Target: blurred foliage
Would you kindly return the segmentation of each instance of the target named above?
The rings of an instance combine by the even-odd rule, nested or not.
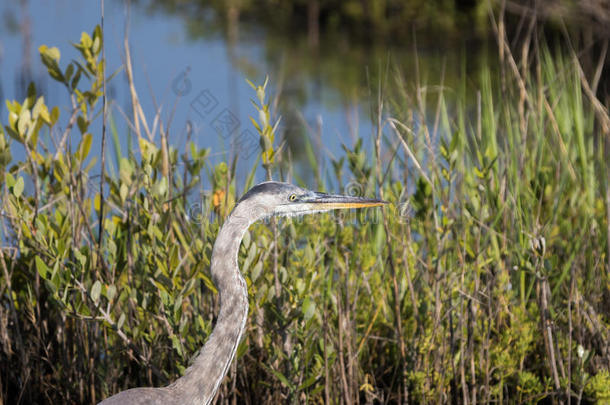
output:
[[[610,402],[610,374],[608,370],[602,370],[597,374],[590,379],[586,387],[586,393],[596,400],[599,403],[606,403]]]
[[[598,2],[573,0],[534,2],[517,0],[508,2],[477,0],[288,0],[281,1],[272,0],[157,0],[143,3],[152,9],[159,8],[186,16],[190,15],[189,21],[200,20],[199,24],[189,24],[192,34],[208,36],[219,35],[232,37],[239,28],[251,32],[263,28],[272,36],[290,33],[292,38],[300,32],[308,36],[310,43],[316,45],[319,37],[338,36],[350,42],[368,42],[403,43],[416,30],[423,34],[421,39],[426,43],[430,41],[437,42],[437,38],[425,39],[426,34],[445,34],[444,41],[459,41],[462,36],[481,39],[489,35],[492,29],[488,13],[491,7],[496,11],[501,8],[505,10],[509,29],[519,30],[519,19],[527,15],[533,15],[550,30],[557,30],[562,23],[571,28],[592,30],[596,34],[606,35],[608,31],[606,24],[610,19],[607,13],[607,3],[603,1]]]
[[[323,190],[326,178],[353,179],[342,192],[386,198],[392,204],[385,209],[320,215],[280,221],[276,235],[265,223],[254,224],[244,236],[239,261],[250,291],[250,315],[245,336],[219,395],[219,403],[355,403],[492,402],[531,403],[568,398],[592,402],[607,400],[610,360],[610,261],[608,255],[608,114],[587,92],[577,59],[540,47],[537,55],[520,54],[536,65],[505,66],[497,72],[483,70],[476,83],[467,85],[465,79],[454,88],[405,85],[400,65],[395,67],[391,91],[377,108],[379,124],[376,140],[361,137],[333,162],[333,171],[316,177]],[[111,394],[134,386],[160,386],[178,378],[211,332],[219,301],[209,274],[209,260],[216,233],[241,192],[252,184],[256,167],[246,180],[234,178],[234,164],[209,165],[209,151],[192,145],[183,153],[140,136],[137,151],[121,154],[116,131],[111,134],[119,170],[100,179],[91,173],[98,166],[89,149],[101,137],[88,131],[99,114],[104,74],[99,27],[75,44],[83,59],[60,66],[60,50],[42,45],[38,50],[50,76],[66,87],[73,105],[68,108],[50,107],[32,85],[25,100],[7,102],[9,114],[0,131],[1,224],[0,275],[0,399],[7,403],[94,403]],[[269,177],[280,178],[275,159],[282,153],[264,86],[253,85],[257,95],[255,127],[261,138],[261,158]],[[15,161],[10,153],[13,147],[25,148],[25,161]],[[201,176],[204,170],[213,189],[203,189]],[[93,184],[106,184],[103,195]],[[362,145],[371,141],[373,153]]]
[[[328,109],[367,111],[372,102],[371,89],[383,79],[387,66],[400,65],[405,77],[411,77],[423,86],[442,82],[450,88],[458,88],[465,76],[478,76],[485,70],[493,72],[499,68],[495,28],[508,33],[513,46],[528,45],[532,32],[539,33],[565,50],[577,48],[587,77],[594,77],[602,56],[606,55],[605,44],[609,34],[610,20],[608,0],[597,1],[553,0],[549,1],[427,0],[285,0],[281,1],[271,0],[156,0],[135,2],[147,10],[174,15],[182,20],[187,37],[195,40],[221,38],[226,41],[229,59],[248,77],[261,80],[270,73],[275,79],[279,94],[278,109],[284,125],[290,129],[286,138],[287,146],[298,162],[306,160],[303,127],[304,118],[321,132],[329,130],[311,116],[302,116],[312,100]],[[598,97],[605,98],[610,89],[610,77],[605,69],[600,69]],[[467,92],[469,106],[475,103],[475,92]],[[349,125],[357,126],[357,118],[348,115]],[[386,86],[387,95],[395,90],[393,86]],[[504,17],[499,27],[499,15]]]

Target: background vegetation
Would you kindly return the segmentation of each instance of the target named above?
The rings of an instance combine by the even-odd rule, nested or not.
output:
[[[289,34],[292,39],[300,33],[306,35],[311,45],[319,46],[319,38],[340,37],[350,42],[387,42],[402,43],[416,31],[434,33],[443,32],[457,40],[461,38],[481,39],[494,30],[488,16],[489,6],[500,6],[510,22],[509,26],[518,30],[518,26],[512,23],[527,15],[534,15],[539,22],[548,23],[550,30],[558,30],[563,24],[581,31],[588,31],[597,36],[609,33],[610,18],[607,2],[590,0],[555,0],[539,1],[517,0],[491,2],[484,0],[382,0],[288,0],[279,2],[274,0],[154,0],[150,3],[135,0],[153,9],[159,8],[182,15],[189,21],[190,32],[194,35],[218,35],[232,37],[240,31],[268,30],[273,35]],[[426,36],[422,35],[421,41],[426,41]],[[196,22],[206,21],[205,25]]]
[[[383,210],[280,221],[277,232],[267,224],[255,224],[245,236],[239,259],[250,289],[250,315],[246,335],[219,394],[217,403],[469,403],[602,402],[610,400],[610,200],[608,156],[610,125],[607,101],[596,96],[606,52],[599,58],[591,75],[585,74],[574,50],[550,50],[533,34],[512,53],[500,21],[497,29],[499,70],[484,69],[476,82],[449,87],[419,79],[414,89],[405,84],[401,66],[388,66],[370,92],[377,132],[345,147],[345,155],[333,162],[333,172],[321,172],[317,157],[310,152],[310,165],[318,183],[305,186],[322,189],[336,183],[345,193],[381,196],[392,204]],[[132,119],[129,134],[118,134],[108,117],[109,159],[104,165],[89,154],[92,142],[102,142],[102,134],[89,132],[93,121],[101,119],[105,75],[100,28],[83,34],[76,45],[82,60],[60,64],[60,50],[43,45],[38,49],[50,76],[65,86],[73,105],[50,107],[32,85],[25,100],[9,100],[0,133],[1,222],[0,277],[0,399],[7,403],[92,403],[128,387],[167,384],[181,374],[213,328],[219,300],[209,277],[209,260],[216,233],[240,193],[254,183],[256,166],[245,180],[234,176],[235,162],[208,165],[209,150],[190,146],[182,152],[169,145],[161,123],[158,135],[150,129],[159,116],[147,119],[132,85]],[[268,178],[281,179],[291,174],[290,162],[279,147],[266,86],[254,86],[263,170]],[[119,146],[122,135],[132,137],[134,147],[124,152]],[[128,51],[124,74],[133,82]],[[25,151],[22,162],[13,157],[16,149]],[[202,176],[213,186],[203,190]],[[474,108],[464,100],[475,97]]]

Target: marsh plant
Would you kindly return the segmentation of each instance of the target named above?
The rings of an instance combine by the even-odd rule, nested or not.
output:
[[[550,51],[536,38],[514,53],[500,35],[500,70],[483,70],[476,82],[448,89],[441,83],[405,82],[399,65],[392,67],[372,92],[374,134],[362,134],[324,174],[316,155],[310,154],[310,168],[322,190],[380,197],[392,203],[380,215],[367,212],[252,225],[241,246],[240,265],[250,289],[250,317],[235,360],[221,388],[217,403],[271,404],[284,403],[472,403],[601,402],[610,400],[610,270],[608,156],[609,119],[607,106],[596,97],[596,76],[589,80],[571,50]],[[162,117],[146,118],[133,84],[129,134],[117,133],[110,102],[106,121],[110,148],[103,171],[90,145],[101,143],[102,134],[90,130],[93,120],[102,120],[105,72],[100,27],[75,44],[82,60],[64,63],[58,48],[42,45],[38,50],[50,76],[65,87],[72,105],[51,107],[32,85],[25,100],[7,101],[8,114],[0,127],[1,228],[0,271],[0,403],[94,403],[118,391],[137,386],[161,386],[179,377],[210,334],[219,303],[209,272],[211,251],[217,231],[238,197],[256,181],[256,167],[244,178],[235,177],[235,161],[211,164],[210,151],[189,144],[183,152],[168,143]],[[286,152],[277,147],[282,134],[270,106],[267,85],[255,85],[254,126],[260,137],[264,176],[278,180],[292,168]],[[130,85],[134,81],[128,47],[124,72]],[[132,137],[133,148],[122,151],[120,137]]]

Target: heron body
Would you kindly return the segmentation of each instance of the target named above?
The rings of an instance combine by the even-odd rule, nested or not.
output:
[[[271,182],[264,182],[253,187],[241,198],[219,231],[212,253],[211,264],[211,275],[220,295],[220,310],[216,324],[208,340],[191,366],[186,370],[184,375],[168,386],[159,388],[134,388],[119,393],[101,402],[100,405],[174,405],[209,404],[214,397],[235,355],[236,350],[244,330],[248,312],[248,300],[247,285],[238,268],[238,252],[244,234],[251,224],[261,219],[275,215],[285,216],[298,215],[327,211],[335,209],[379,206],[385,203],[381,200],[321,193],[310,191],[287,183]]]

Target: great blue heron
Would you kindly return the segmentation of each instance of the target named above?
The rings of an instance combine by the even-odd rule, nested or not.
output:
[[[220,296],[220,310],[216,324],[210,337],[191,366],[186,370],[184,375],[168,386],[159,388],[134,388],[119,393],[101,402],[100,405],[150,404],[171,405],[209,404],[214,397],[232,361],[244,329],[248,311],[247,285],[238,268],[238,252],[243,235],[251,224],[261,219],[275,215],[288,216],[322,212],[338,209],[383,206],[384,201],[351,196],[333,195],[310,191],[287,183],[271,182],[264,182],[253,187],[241,198],[220,230],[213,249],[211,261],[211,274]]]

